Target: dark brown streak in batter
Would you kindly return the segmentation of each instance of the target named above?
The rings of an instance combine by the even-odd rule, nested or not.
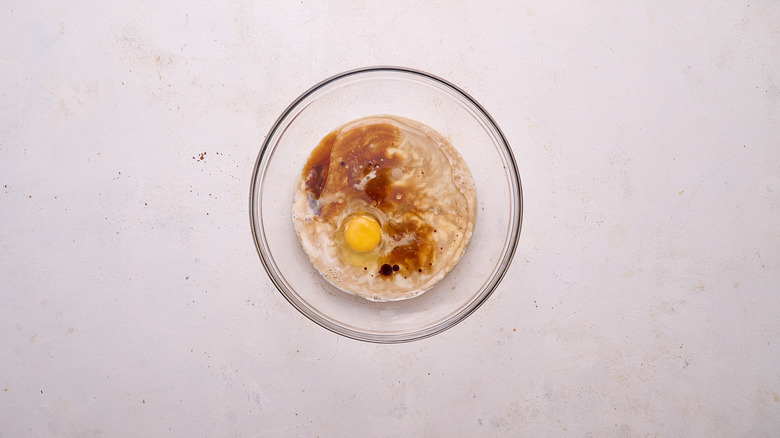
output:
[[[421,221],[408,218],[404,222],[393,224],[389,223],[385,225],[385,230],[394,240],[399,241],[407,237],[411,237],[410,241],[402,245],[397,246],[391,250],[388,254],[381,258],[377,263],[397,264],[404,268],[410,272],[416,271],[423,272],[430,272],[435,252],[435,245],[431,235],[433,230],[431,226]]]
[[[387,150],[400,142],[400,134],[397,128],[389,124],[375,124],[365,127],[355,128],[340,134],[334,145],[334,154],[347,164],[344,168],[336,169],[343,180],[349,197],[358,196],[382,209],[391,205],[384,205],[391,190],[390,171],[398,164],[398,160]],[[363,190],[355,189],[354,186],[359,186],[362,180],[369,175],[373,170],[376,176],[366,183]]]
[[[314,200],[318,200],[327,182],[330,166],[330,160],[333,146],[336,136],[336,132],[330,132],[318,145],[312,152],[306,164],[303,169],[303,177],[305,181],[306,190]]]
[[[391,192],[390,169],[382,168],[377,170],[376,176],[365,185],[365,192],[370,198],[376,202],[377,206],[382,204]]]

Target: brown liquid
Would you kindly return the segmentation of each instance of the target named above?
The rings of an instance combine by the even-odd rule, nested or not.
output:
[[[304,179],[307,191],[314,200],[319,199],[326,184],[329,172],[333,144],[336,136],[334,131],[325,137],[311,153],[307,162],[304,167],[302,175]]]
[[[324,193],[334,194],[341,193],[347,200],[358,199],[380,210],[396,220],[382,224],[384,235],[396,241],[407,240],[405,244],[395,247],[377,261],[376,271],[384,277],[396,274],[407,276],[415,272],[430,272],[436,252],[436,246],[432,236],[433,228],[421,220],[415,206],[417,198],[415,189],[396,184],[392,172],[403,164],[402,159],[388,150],[401,141],[399,130],[391,124],[372,124],[344,131],[334,131],[327,135],[312,152],[303,170],[303,176],[307,191],[314,200],[319,200]],[[338,217],[348,203],[331,202],[319,206],[319,219],[326,222]],[[363,184],[365,178],[375,171],[375,176]],[[392,269],[382,269],[386,265]]]

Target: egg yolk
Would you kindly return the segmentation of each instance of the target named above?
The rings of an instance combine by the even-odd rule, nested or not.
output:
[[[378,245],[381,239],[381,230],[378,221],[371,217],[366,215],[356,215],[349,219],[344,228],[344,235],[347,245],[353,250],[357,252],[363,252],[370,251]]]

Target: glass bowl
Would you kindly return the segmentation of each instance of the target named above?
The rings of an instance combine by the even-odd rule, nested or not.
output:
[[[431,336],[452,327],[475,311],[495,290],[508,269],[517,245],[522,221],[522,189],[513,154],[500,129],[478,102],[454,85],[429,73],[398,67],[370,67],[345,72],[324,80],[301,95],[285,110],[274,124],[260,149],[253,174],[250,195],[250,216],[253,235],[260,258],[272,281],[285,298],[304,315],[322,327],[344,336],[363,341],[382,343],[406,342]],[[461,260],[447,276],[424,294],[407,300],[388,302],[373,302],[340,291],[322,277],[305,254],[297,238],[292,219],[292,201],[297,179],[311,151],[326,134],[345,123],[362,117],[381,114],[399,115],[426,124],[447,138],[465,160],[474,179],[477,193],[477,217],[473,236]]]

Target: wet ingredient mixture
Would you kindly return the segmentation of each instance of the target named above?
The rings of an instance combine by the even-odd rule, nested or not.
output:
[[[373,116],[353,121],[326,135],[314,149],[303,168],[293,202],[293,218],[298,236],[305,251],[318,271],[339,289],[375,301],[383,301],[410,298],[429,289],[452,269],[461,257],[472,235],[476,216],[476,201],[474,184],[465,162],[453,147],[439,134],[421,123],[395,116]]]

